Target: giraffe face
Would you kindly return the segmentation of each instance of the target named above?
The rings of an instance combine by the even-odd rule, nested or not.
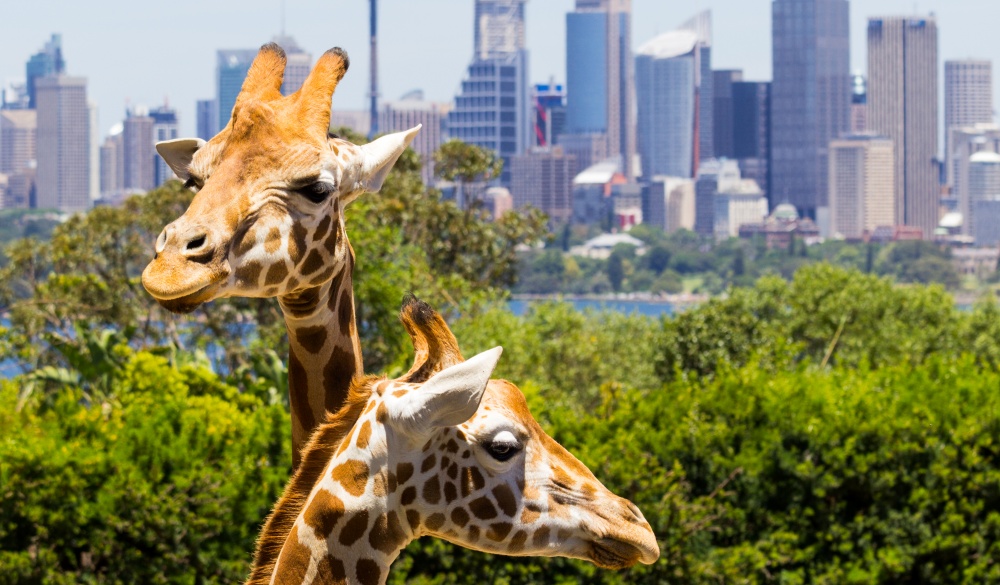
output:
[[[362,147],[328,135],[331,94],[346,68],[346,55],[336,49],[323,55],[298,93],[285,97],[278,94],[285,56],[266,45],[255,60],[226,128],[208,142],[187,139],[158,144],[157,149],[175,172],[198,192],[184,215],[164,228],[155,244],[155,257],[143,273],[143,285],[161,305],[175,312],[188,312],[206,301],[227,296],[272,297],[296,292],[325,283],[351,263],[351,251],[343,227],[343,207],[362,193],[378,191],[390,169],[420,128],[385,136]]]
[[[532,416],[521,391],[508,381],[490,380],[470,418],[461,424],[423,428],[424,423],[413,425],[408,418],[413,409],[413,397],[422,394],[420,385],[405,384],[389,385],[376,400],[385,405],[390,474],[394,473],[396,492],[403,515],[411,519],[419,513],[418,534],[433,535],[465,547],[486,552],[522,556],[563,556],[591,561],[604,568],[618,569],[657,560],[660,551],[652,530],[636,506],[611,492],[577,459],[545,433]],[[457,399],[458,403],[473,404],[475,399]]]

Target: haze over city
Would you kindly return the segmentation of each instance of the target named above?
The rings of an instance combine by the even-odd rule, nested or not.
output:
[[[214,97],[216,49],[256,48],[281,32],[282,3],[257,0],[235,3],[211,3],[180,0],[155,12],[142,5],[120,0],[104,1],[98,11],[91,5],[44,0],[0,9],[0,83],[24,79],[24,62],[47,41],[51,33],[61,33],[68,74],[88,78],[88,98],[98,106],[101,135],[122,119],[127,104],[157,106],[166,98],[178,110],[182,135],[195,134],[195,100]],[[429,101],[452,102],[472,55],[472,0],[380,0],[380,83],[383,99],[395,99],[412,89],[423,89]],[[633,46],[638,46],[659,33],[675,27],[703,9],[713,10],[713,65],[715,69],[742,69],[749,80],[771,80],[771,0],[695,0],[689,1],[633,0]],[[970,58],[1000,60],[1000,44],[983,42],[992,38],[994,23],[1000,20],[1000,4],[968,0],[939,0],[914,3],[907,0],[866,0],[851,3],[851,70],[866,70],[866,18],[878,14],[936,13],[940,32],[940,60]],[[368,3],[362,0],[342,1],[288,0],[285,4],[285,32],[315,57],[333,45],[343,46],[351,55],[351,70],[336,92],[335,109],[365,109],[368,78]],[[530,81],[565,81],[565,15],[573,9],[574,0],[530,0],[526,6],[527,47],[530,53]]]

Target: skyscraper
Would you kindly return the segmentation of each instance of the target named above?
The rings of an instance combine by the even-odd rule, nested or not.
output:
[[[119,123],[112,127],[100,148],[100,181],[101,199],[106,202],[111,203],[119,201],[124,193],[124,161],[123,124]]]
[[[878,227],[893,226],[895,221],[895,169],[893,141],[887,138],[870,135],[852,135],[830,142],[830,164],[829,199],[831,223],[830,233],[850,239],[860,239],[866,232],[872,234]]]
[[[994,152],[984,151],[971,156],[969,167],[969,188],[972,216],[969,220],[971,234],[975,239],[976,246],[989,247],[1000,245],[1000,155]]]
[[[743,80],[743,72],[739,70],[718,70],[712,72],[713,113],[713,151],[717,157],[735,158],[734,153],[734,118],[733,85]]]
[[[526,150],[530,138],[531,122],[529,116],[528,56],[524,44],[524,0],[476,0],[474,57],[448,119],[450,137],[495,151],[506,162],[500,180],[503,185],[511,185],[510,159]]]
[[[297,91],[302,85],[310,72],[312,64],[312,55],[301,48],[292,36],[280,35],[273,39],[286,53],[286,65],[284,71],[283,82],[280,90],[282,95],[289,95]]]
[[[577,170],[575,157],[565,154],[561,148],[557,146],[546,148],[533,148],[528,153],[512,158],[512,180],[511,193],[515,207],[519,208],[530,205],[545,212],[554,226],[570,222],[573,211],[573,181]]]
[[[153,130],[154,121],[146,108],[133,108],[128,111],[123,124],[124,172],[124,189],[143,193],[155,187],[155,170],[156,156]]]
[[[861,73],[857,73],[852,76],[852,88],[850,122],[850,132],[853,134],[862,134],[868,131],[867,80]]]
[[[732,157],[736,159],[743,178],[754,180],[769,199],[772,208],[779,204],[772,198],[770,161],[771,141],[770,107],[771,99],[771,82],[760,82],[740,81],[732,84],[733,128],[733,146]]]
[[[207,141],[214,137],[219,130],[218,113],[218,102],[213,98],[208,100],[198,100],[196,103],[196,127],[197,137]]]
[[[84,211],[90,206],[90,116],[86,94],[86,79],[61,75],[37,78],[35,82],[37,110],[37,207],[56,209],[67,212]]]
[[[555,144],[559,136],[565,132],[566,114],[566,92],[564,86],[553,83],[534,85],[532,97],[532,106],[534,110],[533,145],[542,147],[551,146]]]
[[[938,144],[938,38],[936,22],[933,17],[885,17],[869,19],[868,30],[869,75],[868,84],[869,126],[871,130],[894,140],[896,155],[896,223],[922,229],[925,238],[932,237],[939,221],[940,180],[937,161]]]
[[[699,136],[697,84],[700,70],[697,37],[692,31],[674,30],[659,36],[639,47],[636,59],[636,89],[638,109],[638,149],[641,159],[644,180],[648,181],[656,175],[692,178],[697,173]]]
[[[450,104],[425,101],[423,91],[417,90],[405,95],[398,101],[383,101],[378,121],[378,128],[381,133],[387,133],[404,131],[419,125],[423,126],[411,145],[422,161],[422,179],[427,184],[431,183],[435,178],[434,153],[442,143]]]
[[[177,112],[166,104],[150,110],[149,115],[153,121],[152,132],[153,146],[159,142],[179,138],[179,128]],[[160,186],[175,175],[173,171],[160,156],[153,152],[154,168],[154,186]]]
[[[37,119],[35,110],[25,109],[16,110],[0,110],[0,174],[7,176],[6,196],[0,204],[1,208],[28,207],[31,199],[31,191],[34,187],[37,152]]]
[[[954,147],[950,142],[952,129],[993,123],[993,107],[992,62],[981,60],[945,61],[944,110],[945,120],[946,160],[950,160],[951,154]],[[952,169],[948,168],[949,184],[953,186],[951,173]]]
[[[948,182],[951,186],[951,195],[955,202],[956,210],[963,215],[962,234],[971,236],[974,209],[971,204],[970,183],[970,172],[971,156],[981,152],[1000,152],[1000,126],[993,124],[979,124],[968,127],[952,127],[946,138],[950,147],[948,165]]]
[[[848,130],[851,94],[849,29],[849,4],[847,0],[774,0],[772,5],[773,77],[771,92],[771,201],[792,203],[806,216],[816,218],[817,208],[827,206],[828,143]]]
[[[574,144],[574,150],[606,151],[608,155],[620,157],[626,175],[631,178],[636,145],[634,132],[635,116],[633,108],[635,87],[631,43],[631,0],[577,0],[575,11],[567,14],[567,116],[566,125],[567,145]],[[580,143],[585,139],[603,142],[602,146],[581,147]]]
[[[61,35],[53,34],[51,38],[38,53],[31,56],[26,65],[26,82],[29,102],[28,107],[32,109],[37,108],[37,79],[64,73],[65,69],[65,63],[62,55],[61,44]]]
[[[217,114],[217,126],[213,134],[219,132],[228,124],[239,93],[257,51],[252,49],[239,49],[235,50],[218,50],[217,55],[217,63],[216,80],[217,84],[216,101],[218,107]]]

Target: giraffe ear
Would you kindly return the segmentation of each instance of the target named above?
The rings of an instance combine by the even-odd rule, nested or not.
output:
[[[188,170],[194,155],[206,142],[199,138],[186,138],[166,141],[158,142],[155,147],[157,151],[167,164],[181,180],[186,180],[190,177]]]
[[[423,436],[438,428],[460,425],[469,420],[477,411],[490,378],[502,353],[502,347],[495,347],[466,361],[444,369],[433,376],[417,390],[409,392],[398,400],[390,410],[393,421],[412,436]]]
[[[390,170],[421,129],[423,125],[419,125],[406,131],[388,134],[360,147],[362,154],[362,170],[360,180],[359,191],[374,193],[380,190]]]

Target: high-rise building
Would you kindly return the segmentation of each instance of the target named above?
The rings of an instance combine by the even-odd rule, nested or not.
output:
[[[28,97],[28,108],[37,109],[37,79],[61,74],[65,72],[65,63],[62,55],[61,42],[61,35],[53,34],[50,39],[39,52],[31,56],[26,65],[26,85]]]
[[[287,96],[299,90],[311,71],[312,61],[312,55],[301,48],[292,36],[280,35],[272,40],[285,50],[286,60],[282,85],[280,89],[281,94]]]
[[[573,193],[572,205],[573,209],[572,222],[579,225],[600,225],[603,229],[608,230],[612,227],[611,215],[612,211],[611,199],[613,188],[618,185],[627,183],[627,179],[621,171],[619,161],[612,159],[608,159],[593,165],[580,172],[573,180]]]
[[[579,145],[585,136],[590,142],[603,140],[606,144],[593,150],[604,150],[611,156],[620,158],[626,175],[631,179],[633,175],[636,141],[634,129],[635,117],[633,106],[635,93],[634,66],[631,50],[631,0],[576,0],[576,11],[567,14],[567,84],[566,145],[573,143]]]
[[[0,173],[12,175],[34,166],[37,156],[36,152],[37,120],[36,110],[0,110]]]
[[[34,188],[36,160],[37,122],[36,110],[20,109],[18,110],[0,110],[0,174],[6,176],[6,184],[5,193],[0,208],[28,207],[32,198],[30,193]]]
[[[868,30],[869,77],[868,82],[869,125],[872,131],[894,140],[896,159],[896,224],[920,228],[926,238],[932,237],[939,223],[940,173],[937,161],[938,145],[938,35],[936,20],[932,17],[881,17],[869,19]]]
[[[216,135],[219,129],[218,114],[218,102],[213,98],[208,100],[198,100],[196,103],[196,127],[197,137],[207,141]]]
[[[861,239],[865,233],[871,234],[879,227],[890,227],[895,225],[895,177],[894,144],[891,139],[872,135],[851,135],[832,141],[830,148],[830,178],[829,182],[830,232],[836,236],[851,239]]]
[[[852,76],[852,93],[851,97],[850,134],[865,134],[868,130],[867,84],[867,80],[862,74],[858,73]]]
[[[37,207],[70,212],[86,210],[90,205],[90,114],[87,101],[85,78],[57,75],[35,79],[37,111]]]
[[[450,105],[441,103],[426,101],[422,91],[417,90],[404,95],[399,101],[384,101],[379,116],[378,127],[380,132],[387,133],[404,131],[419,125],[423,126],[411,145],[422,161],[422,177],[424,182],[429,185],[435,178],[434,153],[442,144],[446,121]]]
[[[124,153],[123,124],[119,123],[112,127],[100,148],[100,181],[101,199],[106,202],[113,203],[120,201],[124,193]]]
[[[948,134],[947,141],[950,146],[948,164],[948,182],[951,186],[951,193],[956,209],[963,217],[962,234],[971,235],[971,217],[974,210],[970,204],[969,178],[971,156],[981,152],[1000,152],[1000,126],[993,124],[978,124],[970,127],[953,127]]]
[[[530,142],[531,120],[529,114],[528,55],[524,45],[524,0],[476,0],[475,23],[475,55],[448,119],[448,132],[451,137],[494,151],[506,161],[499,181],[507,187],[511,184],[510,160],[525,151]]]
[[[656,175],[691,177],[695,174],[698,163],[698,126],[697,83],[699,67],[696,34],[686,30],[675,30],[659,36],[641,46],[637,51],[636,64],[636,80],[638,111],[638,149],[642,165],[643,177],[647,180]]]
[[[818,208],[826,207],[829,142],[848,131],[851,97],[849,18],[849,4],[847,0],[774,0],[772,5],[773,77],[771,92],[771,201],[790,202],[805,216],[816,218]]]
[[[250,67],[258,51],[251,49],[238,49],[234,50],[218,50],[217,55],[216,81],[217,85],[216,102],[218,107],[217,126],[213,134],[218,132],[225,128],[232,116],[232,112],[243,83],[248,73]]]
[[[694,228],[696,232],[705,235],[714,235],[718,240],[737,236],[741,225],[761,222],[767,216],[768,206],[763,192],[754,180],[742,178],[736,161],[725,159],[712,159],[707,161],[699,168],[699,172],[695,185],[695,209]]]
[[[150,110],[148,115],[153,119],[152,133],[154,150],[153,154],[154,166],[153,186],[159,186],[175,176],[173,171],[162,158],[155,153],[155,143],[179,138],[179,128],[177,112],[166,104]]]
[[[130,108],[127,113],[123,126],[124,189],[142,193],[155,188],[155,168],[156,158],[154,135],[153,131],[154,121],[146,108]]]
[[[563,86],[552,82],[548,84],[540,84],[533,86],[532,105],[534,109],[534,145],[542,147],[555,145],[559,136],[565,132],[566,112],[566,92]]]
[[[772,196],[770,160],[771,142],[771,125],[770,120],[771,82],[760,82],[740,81],[732,84],[733,122],[733,150],[732,157],[737,160],[743,178],[754,180],[768,197],[772,208],[778,204]]]
[[[657,176],[643,186],[643,222],[659,228],[669,233],[682,229],[694,230],[695,220],[695,189],[694,180],[687,178]]]
[[[739,70],[717,70],[713,72],[712,90],[713,94],[713,151],[717,157],[735,158],[734,153],[734,121],[733,84],[743,81],[743,72]]]
[[[575,157],[565,154],[561,148],[557,146],[545,148],[539,147],[531,149],[523,155],[512,157],[512,182],[510,190],[515,208],[532,206],[541,210],[548,215],[552,225],[559,225],[569,223],[572,217],[573,208],[572,189],[577,167]]]
[[[14,82],[9,82],[4,86],[0,87],[0,109],[29,109],[29,97],[26,83]]]
[[[972,211],[970,222],[970,235],[975,238],[975,245],[983,247],[994,247],[1000,244],[1000,154],[993,152],[983,151],[970,156],[969,181],[970,207]]]
[[[978,124],[988,124],[994,122],[993,109],[993,93],[992,62],[984,60],[953,60],[945,62],[945,84],[944,88],[945,106],[945,131],[953,127],[970,126]]]

